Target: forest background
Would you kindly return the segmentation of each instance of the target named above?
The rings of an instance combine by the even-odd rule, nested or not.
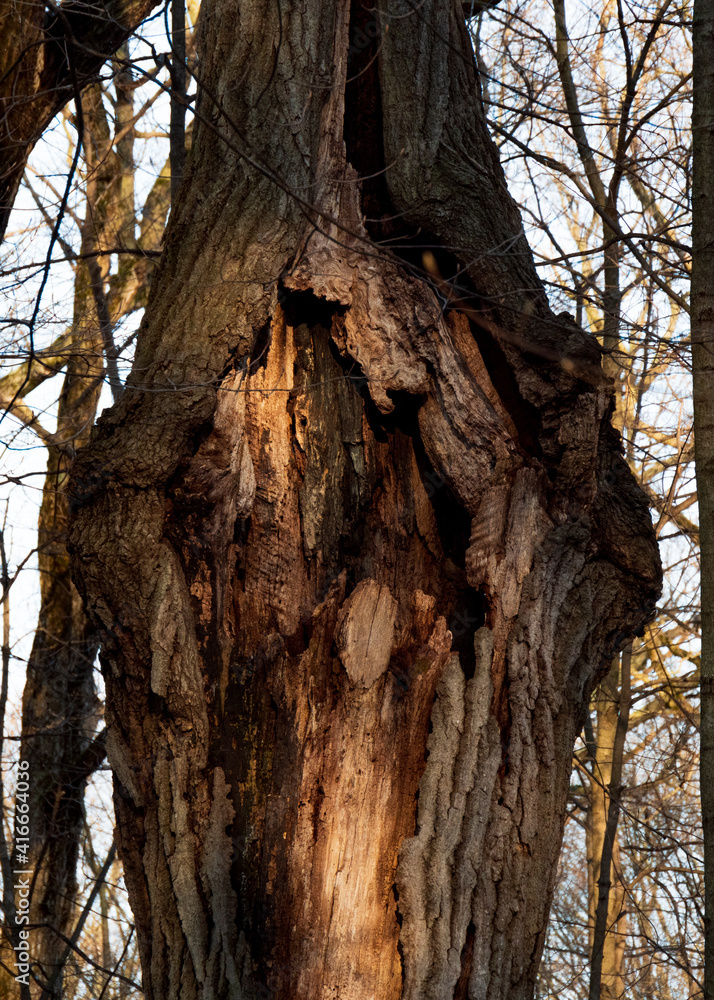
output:
[[[551,302],[599,338],[616,394],[616,420],[628,463],[649,498],[665,570],[665,591],[646,634],[623,652],[597,690],[575,756],[558,884],[538,986],[539,998],[585,996],[597,963],[602,997],[666,998],[702,995],[702,841],[698,783],[699,547],[692,425],[690,341],[688,315],[691,213],[691,7],[666,0],[658,5],[607,1],[601,4],[504,0],[487,10],[465,4],[488,120]],[[110,777],[104,756],[101,675],[94,665],[97,643],[68,577],[66,471],[102,409],[120,396],[170,207],[180,184],[184,148],[190,151],[197,4],[155,10],[82,94],[81,115],[70,105],[59,114],[33,151],[17,196],[0,265],[5,294],[1,331],[2,493],[3,672],[0,705],[2,771],[0,841],[5,922],[14,911],[8,880],[20,758],[32,763],[33,887],[33,995],[104,998],[139,997],[141,977],[134,930],[114,846]],[[604,852],[611,872],[604,926],[596,917]],[[0,991],[15,996],[14,970],[6,939]],[[368,44],[370,21],[351,41],[354,47]],[[616,811],[617,834],[610,844],[605,832]]]

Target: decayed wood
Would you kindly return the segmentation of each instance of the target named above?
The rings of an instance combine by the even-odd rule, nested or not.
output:
[[[531,995],[555,874],[573,746],[591,687],[609,658],[647,620],[659,589],[660,568],[645,499],[632,479],[610,425],[611,383],[600,373],[598,348],[566,317],[551,314],[486,128],[461,10],[442,1],[380,9],[378,31],[370,9],[315,0],[278,12],[266,1],[205,2],[200,47],[204,90],[182,198],[172,217],[127,388],[73,471],[75,572],[90,614],[102,630],[108,737],[123,862],[140,942],[147,997],[164,997],[519,998]]]
[[[388,587],[380,587],[372,578],[360,582],[343,605],[335,639],[339,657],[353,685],[369,688],[388,668],[394,643],[395,621],[398,607]]]

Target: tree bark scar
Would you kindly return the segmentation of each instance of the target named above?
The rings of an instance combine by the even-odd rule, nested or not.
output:
[[[641,627],[658,592],[660,570],[646,506],[617,458],[618,444],[608,433],[609,382],[577,377],[559,358],[591,359],[587,338],[548,307],[476,93],[471,48],[457,4],[389,0],[377,11],[314,0],[306,6],[204,0],[199,58],[206,86],[223,97],[232,127],[226,143],[200,124],[137,344],[135,368],[123,398],[104,418],[75,470],[74,567],[88,610],[103,636],[109,756],[114,770],[126,876],[140,937],[145,987],[152,1000],[214,1000],[269,991],[275,999],[438,1000],[461,993],[497,1000],[526,1000],[532,990],[554,882],[574,743],[582,710],[605,649]],[[422,266],[428,249],[451,284],[461,271],[496,327],[484,332]],[[250,157],[236,146],[236,134],[250,137]],[[198,103],[217,119],[205,94]]]
[[[387,587],[381,587],[373,580],[362,580],[342,607],[338,621],[336,641],[339,656],[353,684],[368,688],[387,670],[392,654],[395,636],[395,628],[398,606]]]

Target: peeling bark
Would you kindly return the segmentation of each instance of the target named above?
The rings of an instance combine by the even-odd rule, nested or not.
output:
[[[592,686],[612,654],[647,621],[659,591],[660,567],[648,512],[611,427],[612,385],[600,371],[598,347],[571,320],[550,311],[485,124],[473,61],[459,6],[431,0],[416,11],[395,1],[379,12],[316,0],[279,12],[268,2],[206,3],[201,12],[200,56],[204,82],[191,157],[139,338],[134,373],[72,472],[74,569],[89,613],[102,631],[108,732],[122,858],[139,937],[147,997],[168,997],[521,998],[531,996],[555,877],[574,742]]]

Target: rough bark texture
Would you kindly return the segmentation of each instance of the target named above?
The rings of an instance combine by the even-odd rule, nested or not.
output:
[[[75,572],[90,614],[102,629],[108,732],[122,855],[139,937],[147,998],[168,998],[524,998],[531,995],[553,886],[574,742],[592,684],[615,650],[648,619],[659,589],[660,567],[648,512],[610,426],[611,384],[600,372],[598,348],[566,317],[551,314],[487,130],[460,6],[432,0],[415,7],[392,0],[381,10],[315,0],[288,7],[252,0],[206,1],[201,12],[200,63],[203,77],[193,149],[138,343],[134,372],[120,403],[109,412],[73,470]]]

